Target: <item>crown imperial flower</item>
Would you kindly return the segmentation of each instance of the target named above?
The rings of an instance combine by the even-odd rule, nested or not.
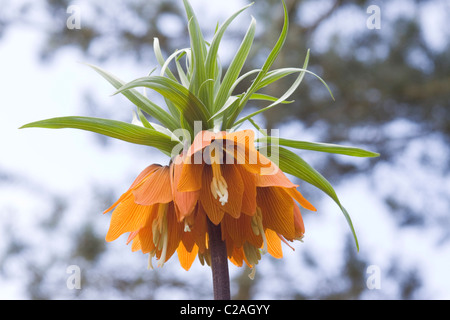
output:
[[[89,117],[60,117],[29,123],[21,128],[72,128],[90,131],[128,142],[154,147],[171,158],[168,165],[151,164],[139,174],[129,188],[105,213],[112,212],[110,225],[105,241],[114,241],[127,232],[132,251],[141,251],[149,256],[149,267],[153,269],[152,258],[160,268],[176,253],[182,267],[188,271],[196,258],[212,267],[214,284],[223,283],[220,275],[227,272],[226,265],[227,259],[237,266],[247,265],[253,269],[250,277],[254,276],[255,267],[265,252],[276,258],[283,257],[282,244],[304,239],[305,229],[300,208],[317,211],[302,195],[285,174],[289,174],[322,190],[335,201],[347,220],[358,248],[357,238],[349,215],[327,180],[291,149],[316,151],[362,157],[375,157],[379,154],[357,148],[330,144],[291,140],[268,134],[254,121],[254,117],[279,105],[293,103],[287,100],[301,83],[306,73],[315,76],[330,90],[322,79],[307,69],[309,58],[309,50],[302,68],[285,68],[270,70],[287,37],[288,13],[283,1],[284,24],[278,39],[261,68],[241,74],[255,36],[255,19],[252,19],[239,47],[227,70],[223,70],[218,55],[218,48],[225,32],[234,19],[251,5],[243,7],[218,26],[212,40],[208,42],[204,39],[196,17],[188,1],[184,0],[191,47],[178,50],[165,59],[160,49],[158,39],[154,39],[154,52],[161,69],[159,75],[150,75],[126,83],[99,67],[90,66],[136,106],[132,123]],[[277,98],[261,92],[264,88],[292,74],[297,74],[296,79],[284,94]],[[148,88],[165,98],[166,107],[161,107],[135,89]],[[268,104],[242,117],[242,112],[250,101]],[[235,93],[236,86],[249,77],[252,84],[242,93]],[[249,129],[238,130],[244,122],[250,123],[261,136],[255,139],[254,131]],[[169,64],[175,64],[176,74],[170,70]],[[184,69],[181,62],[184,58],[186,63]],[[206,129],[197,130],[197,124]]]

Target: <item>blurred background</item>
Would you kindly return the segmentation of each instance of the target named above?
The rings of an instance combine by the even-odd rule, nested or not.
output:
[[[278,107],[257,120],[267,128],[278,128],[282,137],[363,147],[381,154],[381,158],[365,159],[309,152],[298,153],[332,183],[353,220],[360,244],[360,252],[356,251],[351,234],[338,207],[318,189],[299,181],[301,191],[318,209],[317,213],[303,212],[307,232],[304,241],[295,245],[295,252],[285,245],[283,260],[263,256],[253,282],[248,277],[249,269],[230,266],[233,298],[243,299],[450,299],[450,148],[450,3],[445,0],[344,1],[334,0],[286,0],[290,16],[290,27],[287,42],[274,67],[302,67],[307,49],[311,49],[310,70],[324,78],[335,96],[334,102],[323,85],[312,76],[306,76],[293,98],[295,103]],[[147,270],[147,256],[131,252],[124,236],[111,244],[104,241],[110,216],[102,214],[127,188],[140,171],[152,163],[168,164],[168,158],[151,149],[76,130],[18,129],[22,124],[51,117],[74,115],[103,117],[131,122],[133,106],[122,96],[111,96],[115,89],[83,63],[96,64],[125,81],[144,76],[157,65],[152,48],[153,38],[158,37],[166,57],[175,50],[189,46],[182,0],[73,1],[61,0],[0,0],[0,299],[211,299],[212,289],[210,269],[196,261],[189,272],[182,270],[175,255],[162,269]],[[282,26],[282,6],[279,0],[260,0],[238,17],[231,26],[220,49],[223,64],[229,63],[253,15],[257,20],[257,35],[246,69],[259,68],[276,41]],[[216,24],[250,2],[242,0],[215,1],[191,0],[207,39],[211,40]],[[74,265],[81,271],[80,289],[74,289],[67,285]],[[295,80],[287,78],[266,92],[278,96]],[[78,9],[80,26],[68,28],[68,19],[74,18],[70,5]],[[159,103],[160,97],[147,90],[147,95]],[[379,11],[367,10],[373,4]]]

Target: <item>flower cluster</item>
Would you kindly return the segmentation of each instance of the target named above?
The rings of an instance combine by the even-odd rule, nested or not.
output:
[[[301,240],[305,232],[303,221],[298,204],[307,209],[315,211],[314,207],[301,195],[297,188],[284,174],[277,165],[255,149],[253,130],[243,130],[232,133],[203,131],[198,134],[190,148],[180,155],[175,157],[169,166],[150,165],[138,176],[129,189],[105,213],[115,208],[112,215],[110,228],[106,237],[107,241],[115,240],[124,233],[129,233],[128,242],[132,242],[132,250],[149,254],[149,267],[153,256],[158,260],[158,266],[162,266],[176,251],[182,267],[188,271],[197,255],[201,262],[209,264],[210,258],[208,239],[207,220],[221,227],[222,237],[225,242],[229,260],[239,267],[245,262],[251,269],[257,264],[263,253],[267,252],[278,259],[282,257],[281,242]]]

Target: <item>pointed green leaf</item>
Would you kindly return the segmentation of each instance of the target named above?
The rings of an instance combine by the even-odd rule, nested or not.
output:
[[[206,64],[205,64],[207,72],[207,78],[215,78],[216,70],[216,66],[217,54],[219,47],[219,45],[226,30],[231,23],[238,15],[249,7],[253,5],[252,3],[242,8],[229,17],[216,31],[209,50],[207,55]]]
[[[219,117],[220,116],[228,109],[236,106],[238,102],[239,96],[231,96],[220,110],[215,113],[210,119],[214,119]]]
[[[232,88],[235,82],[238,78],[244,64],[246,60],[253,42],[256,26],[256,21],[253,17],[246,34],[243,39],[240,46],[229,67],[224,76],[224,77],[214,101],[214,111],[220,110],[225,103],[231,95],[230,89]]]
[[[148,114],[157,120],[163,125],[172,131],[178,128],[179,126],[177,122],[170,114],[147,98],[136,90],[131,89],[122,91],[122,94],[140,109]],[[117,89],[123,86],[125,83],[110,73],[106,71],[99,67],[93,65],[87,64],[88,66],[92,68]]]
[[[217,61],[219,60],[217,55],[220,43],[225,32],[228,27],[235,18],[241,13],[249,7],[253,5],[252,3],[242,8],[229,17],[216,31],[210,47],[206,58],[205,67],[208,79],[218,79],[219,74],[218,65]],[[207,88],[209,96],[211,95],[214,87],[214,83],[209,83]],[[214,111],[221,107],[214,106]]]
[[[139,125],[139,121],[144,127],[151,129],[155,129],[154,128],[150,123],[142,112],[141,109],[137,108],[136,112],[133,111],[132,116],[133,114],[132,124],[136,124]]]
[[[154,147],[170,156],[173,149],[179,142],[172,140],[169,136],[158,131],[143,127],[120,121],[106,119],[87,117],[60,117],[29,123],[20,128],[40,128],[57,129],[70,128],[88,131],[100,134],[117,139],[132,143]]]
[[[276,102],[280,99],[269,95],[257,93],[256,93],[252,95],[249,100],[260,100],[274,102]],[[294,102],[294,100],[288,101],[284,100],[279,102],[279,103],[284,104],[290,104]]]
[[[280,35],[275,45],[266,60],[256,78],[250,87],[246,92],[241,101],[239,107],[234,114],[230,117],[228,125],[232,126],[237,117],[242,111],[252,94],[256,92],[261,81],[266,75],[271,67],[278,56],[285,42],[287,35],[289,24],[289,17],[287,8],[285,2],[283,0],[284,18],[284,22],[282,30]]]
[[[179,110],[181,115],[186,119],[192,127],[195,121],[201,121],[207,127],[207,123],[210,117],[209,112],[201,101],[191,92],[186,88],[177,82],[165,77],[157,76],[152,76],[150,77],[143,77],[130,82],[118,89],[118,93],[128,89],[138,87],[146,87],[154,90],[159,93],[171,102]]]
[[[275,106],[282,103],[293,94],[293,93],[298,87],[301,83],[304,77],[305,73],[309,60],[309,49],[308,51],[304,62],[303,69],[304,71],[300,72],[299,76],[297,78],[288,90],[278,99],[268,106],[252,113],[251,114],[244,117],[237,121],[236,121],[235,125],[237,125],[242,122],[270,109]],[[260,89],[261,85],[257,87]],[[253,93],[252,96],[254,95]]]
[[[237,109],[239,105],[240,99],[242,99],[242,95],[237,95],[239,96],[230,96],[224,106],[212,116],[211,115],[211,119],[215,119],[224,114],[231,114]],[[250,98],[250,100],[261,100],[274,102],[278,100],[278,98],[269,95],[254,93]],[[294,101],[283,101],[279,103],[285,104],[289,104],[293,102]],[[249,119],[246,120],[252,121],[250,117]]]
[[[322,152],[337,154],[352,156],[357,157],[378,157],[380,153],[377,153],[354,147],[334,144],[312,142],[302,141],[280,138],[276,137],[276,142],[280,145],[293,148],[307,150]],[[256,142],[271,143],[271,137],[263,137],[256,140]]]
[[[207,53],[206,42],[204,39],[203,35],[196,16],[189,2],[185,0],[183,0],[188,21],[188,28],[192,53],[190,86],[189,90],[199,97],[199,98],[203,103],[209,109],[212,102],[210,97],[204,93],[202,95],[199,91],[202,84],[207,80],[205,66],[205,62]]]
[[[182,54],[175,59],[176,66],[179,77],[181,83],[184,87],[189,88],[189,80],[179,61],[179,60],[182,56],[186,54],[186,52],[183,52]]]
[[[169,65],[172,61],[173,60],[177,61],[179,56],[181,56],[183,55],[191,49],[186,48],[185,49],[177,50],[168,57],[161,66],[160,76],[163,76],[169,73],[173,76],[168,77],[173,80],[178,82],[178,81],[172,72],[170,72]]]
[[[281,68],[273,71],[267,74],[267,75],[259,84],[257,90],[259,90],[276,81],[284,77],[294,73],[307,73],[312,75],[318,79],[325,86],[329,93],[332,99],[335,100],[331,90],[324,80],[319,76],[311,71],[307,70],[306,67],[306,63],[303,68]]]
[[[154,52],[156,58],[160,66],[163,67],[165,64],[165,60],[162,54],[161,47],[160,49],[159,39],[155,37],[154,40],[153,44]],[[176,78],[168,67],[162,71],[163,73],[162,75],[163,77],[165,73],[170,79],[176,81]]]
[[[188,29],[191,41],[192,63],[192,71],[189,88],[194,94],[198,95],[200,86],[206,79],[206,73],[204,63],[206,55],[205,41],[204,40],[197,21],[194,15],[189,21]]]

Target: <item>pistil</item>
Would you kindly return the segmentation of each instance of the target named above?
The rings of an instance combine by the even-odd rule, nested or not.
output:
[[[222,206],[228,202],[228,189],[227,191],[228,186],[225,179],[222,175],[221,168],[219,153],[216,148],[213,148],[211,152],[211,164],[213,176],[210,187],[211,187],[211,191],[215,199],[219,198],[219,200]]]

